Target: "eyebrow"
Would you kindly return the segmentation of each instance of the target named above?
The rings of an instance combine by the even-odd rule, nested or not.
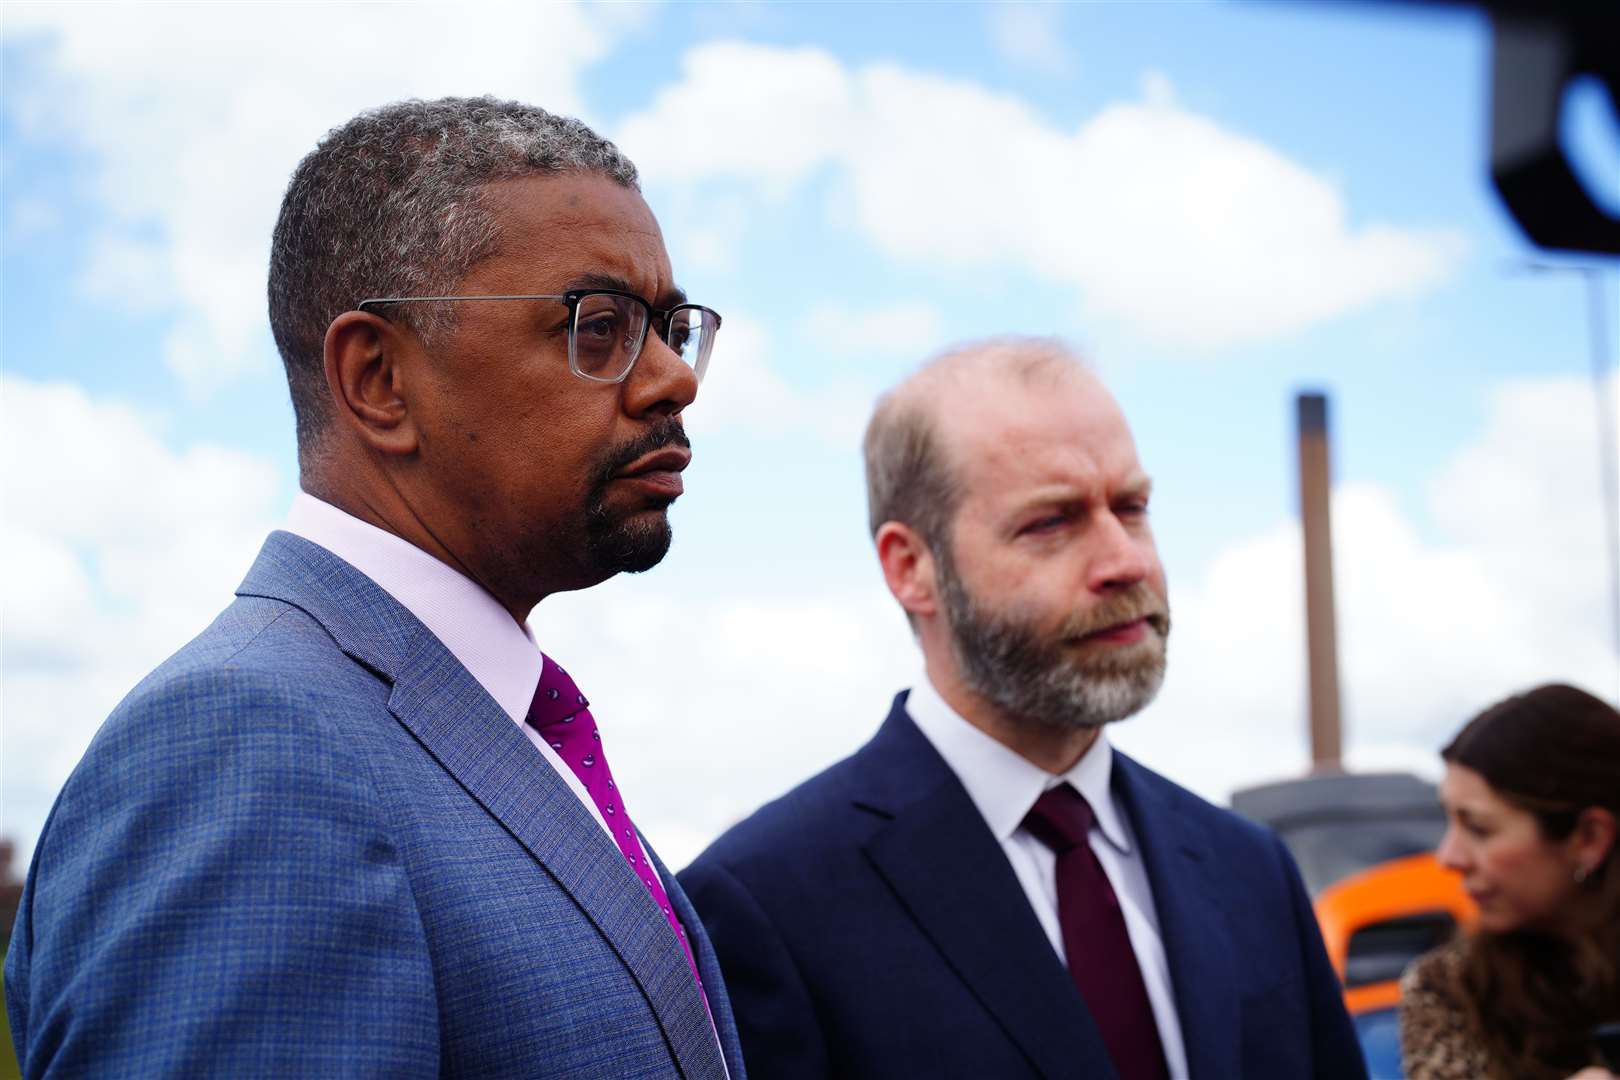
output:
[[[640,296],[639,291],[628,281],[615,275],[597,272],[589,272],[576,277],[564,291],[595,288],[608,289]],[[687,293],[677,287],[673,287],[650,302],[655,306],[666,309],[688,303]]]
[[[1025,508],[1048,505],[1079,502],[1089,497],[1068,484],[1051,484],[1040,489],[1018,505]],[[1117,489],[1116,497],[1146,497],[1150,495],[1153,487],[1152,480],[1144,472],[1133,475]]]
[[[1144,473],[1135,473],[1120,489],[1121,494],[1146,497],[1151,495],[1153,487],[1153,482],[1151,477]]]

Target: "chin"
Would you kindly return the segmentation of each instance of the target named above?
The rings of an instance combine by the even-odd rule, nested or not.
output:
[[[1477,925],[1480,930],[1496,934],[1506,934],[1530,928],[1530,924],[1526,919],[1509,913],[1493,912],[1482,909],[1478,915]]]
[[[672,531],[665,511],[659,510],[619,520],[605,527],[592,529],[588,539],[592,562],[605,577],[620,573],[639,573],[649,570],[661,562],[671,546]]]

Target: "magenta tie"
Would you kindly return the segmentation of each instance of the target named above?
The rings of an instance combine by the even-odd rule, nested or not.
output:
[[[643,853],[634,827],[605,760],[600,735],[585,698],[569,675],[548,657],[543,657],[543,669],[527,720],[570,767],[597,806],[623,856],[641,880],[679,940],[707,1009],[708,1003],[685,933],[653,866]]]
[[[1131,944],[1118,899],[1087,837],[1095,815],[1085,798],[1069,784],[1062,784],[1041,794],[1022,824],[1055,853],[1060,928],[1071,977],[1099,1028],[1112,1061],[1124,1080],[1168,1080],[1168,1067],[1141,971]]]

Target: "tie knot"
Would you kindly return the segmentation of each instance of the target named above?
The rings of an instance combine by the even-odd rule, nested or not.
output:
[[[1030,833],[1056,853],[1061,854],[1087,842],[1089,830],[1094,820],[1094,814],[1087,800],[1071,785],[1064,783],[1046,791],[1040,796],[1026,816],[1023,823]]]
[[[590,704],[570,676],[549,657],[543,656],[543,666],[539,683],[528,714],[528,722],[537,729],[543,730],[548,726],[567,722]]]

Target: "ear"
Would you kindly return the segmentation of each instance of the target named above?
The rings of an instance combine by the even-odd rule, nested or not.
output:
[[[366,312],[346,311],[329,325],[324,343],[324,369],[337,421],[357,436],[367,446],[380,453],[391,455],[409,454],[417,450],[418,439],[405,394],[405,378],[400,362],[409,342],[394,324]]]
[[[932,616],[940,611],[935,561],[931,549],[919,534],[905,523],[890,521],[881,525],[874,538],[881,567],[889,590],[907,613],[913,616]]]
[[[1614,813],[1604,807],[1588,807],[1580,812],[1570,839],[1571,851],[1583,876],[1591,873],[1614,853],[1617,834],[1620,830]]]

